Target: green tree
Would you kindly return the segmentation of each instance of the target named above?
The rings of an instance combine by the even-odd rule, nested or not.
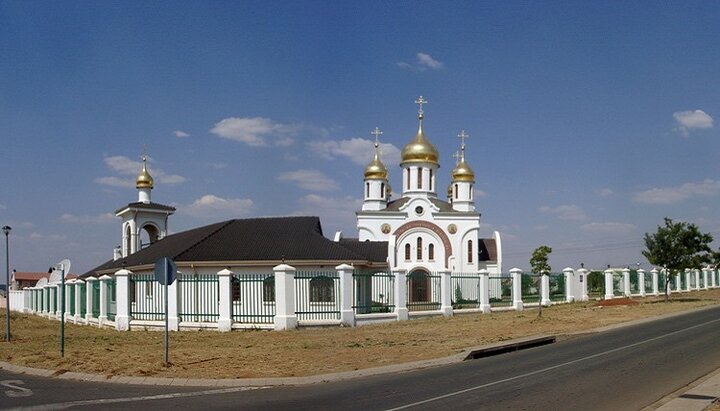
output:
[[[540,276],[538,283],[539,295],[538,308],[539,306],[538,317],[542,317],[542,274],[550,274],[551,268],[548,261],[549,255],[552,251],[551,247],[543,245],[533,251],[530,261],[531,271]]]
[[[666,269],[665,284],[665,298],[667,302],[669,292],[668,287],[673,272],[683,271],[689,268],[698,268],[712,261],[713,253],[709,245],[714,240],[710,233],[701,233],[697,225],[684,222],[674,222],[667,216],[664,220],[664,226],[659,226],[654,234],[646,233],[644,238],[646,249],[642,251],[643,256],[652,264]]]

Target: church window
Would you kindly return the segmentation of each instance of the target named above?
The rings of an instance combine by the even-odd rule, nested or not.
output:
[[[410,260],[411,252],[411,248],[410,244],[406,244],[405,247],[405,260],[408,261]]]
[[[269,276],[263,280],[263,302],[275,302],[275,276]]]
[[[370,196],[370,185],[367,181],[366,184],[366,195],[365,193],[366,198]]]
[[[385,184],[383,183],[381,183],[381,198],[384,199],[385,197]]]
[[[422,260],[422,238],[420,237],[417,238],[417,243],[416,256],[418,261]]]
[[[406,182],[406,186],[409,191],[410,188],[410,183],[411,179],[410,172],[410,168],[407,168],[406,171],[406,177],[407,175]]]
[[[468,252],[468,263],[472,263],[473,261],[473,245],[472,240],[468,240],[468,248],[467,246]]]
[[[430,187],[430,191],[432,191],[434,190],[433,185],[433,170],[431,169],[430,168],[429,173]]]
[[[334,281],[330,277],[324,276],[319,276],[311,279],[309,284],[310,290],[310,302],[320,303],[321,302],[334,302]]]
[[[232,301],[241,301],[241,286],[239,278],[235,276],[233,276],[231,282]]]
[[[454,187],[454,195],[455,199],[458,199],[458,193],[459,189],[458,184],[455,184]]]
[[[473,188],[471,185],[470,190],[470,200],[473,200]]]
[[[422,188],[422,168],[418,167],[417,170],[417,188],[420,189]]]
[[[432,243],[428,245],[428,258],[430,261],[434,261],[434,243],[433,245]]]

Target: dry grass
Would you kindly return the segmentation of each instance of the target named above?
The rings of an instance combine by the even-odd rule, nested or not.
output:
[[[360,369],[447,356],[461,352],[467,348],[519,337],[540,334],[563,334],[720,303],[720,289],[676,296],[668,303],[657,302],[663,298],[636,299],[637,305],[598,307],[595,302],[567,304],[544,309],[542,318],[538,319],[536,309],[488,314],[459,315],[448,319],[439,317],[350,328],[301,329],[287,332],[259,331],[240,331],[222,333],[211,331],[170,333],[170,368],[163,367],[163,333],[155,331],[118,332],[114,330],[68,324],[66,328],[65,357],[59,357],[59,323],[36,316],[12,313],[13,342],[0,342],[0,360],[20,365],[43,368],[116,375],[200,378],[227,378],[301,376]]]

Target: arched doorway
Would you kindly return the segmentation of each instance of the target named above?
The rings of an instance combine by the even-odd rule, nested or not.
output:
[[[430,293],[430,280],[428,272],[422,269],[419,269],[412,271],[408,277],[409,303],[425,303],[429,301]]]

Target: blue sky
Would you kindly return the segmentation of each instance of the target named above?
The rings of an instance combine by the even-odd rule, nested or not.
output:
[[[399,151],[414,135],[417,123],[415,99],[422,94],[429,102],[425,107],[425,132],[441,153],[440,188],[448,184],[461,129],[468,130],[467,159],[476,172],[477,207],[482,214],[482,236],[502,232],[506,267],[528,268],[529,253],[540,244],[553,246],[552,268],[620,266],[642,261],[643,234],[655,230],[665,216],[694,223],[720,239],[720,218],[716,204],[720,196],[720,141],[714,122],[720,115],[720,47],[720,4],[713,2],[392,2],[248,1],[216,2],[0,1],[0,134],[3,152],[0,173],[0,223],[11,225],[11,269],[37,272],[66,257],[80,273],[108,259],[121,238],[120,221],[112,211],[138,198],[133,184],[144,148],[156,183],[152,200],[179,208],[169,223],[174,232],[230,218],[289,215],[320,215],[327,237],[342,229],[346,236],[356,236],[354,215],[362,198],[362,171],[372,155],[372,129],[381,127],[384,157],[393,187],[400,187]]]

